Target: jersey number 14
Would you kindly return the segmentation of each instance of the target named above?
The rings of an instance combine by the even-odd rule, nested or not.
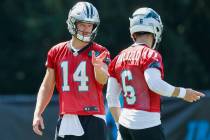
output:
[[[77,67],[73,75],[73,80],[77,82],[80,82],[80,84],[78,88],[79,91],[88,91],[88,87],[87,84],[88,80],[88,76],[86,74],[86,62],[84,61],[82,61]],[[68,82],[68,71],[69,73],[68,68],[69,68],[68,65],[68,61],[64,61],[61,63],[62,73],[63,82],[62,89],[64,91],[70,91],[70,86]]]

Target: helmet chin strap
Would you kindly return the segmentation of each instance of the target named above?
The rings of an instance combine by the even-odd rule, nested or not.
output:
[[[157,42],[157,36],[156,38],[155,34],[153,34],[154,39],[152,40],[154,41],[152,47],[150,48],[155,49],[156,48]]]
[[[155,49],[157,44],[157,42],[155,41],[152,47],[152,49]]]

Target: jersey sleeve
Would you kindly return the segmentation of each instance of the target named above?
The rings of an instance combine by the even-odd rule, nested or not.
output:
[[[120,107],[120,104],[119,97],[122,89],[120,85],[117,81],[118,80],[112,77],[109,77],[107,87],[107,92],[106,96],[108,105],[110,107]]]
[[[149,49],[150,50],[147,50],[145,51],[143,57],[141,58],[143,58],[141,62],[142,62],[143,67],[143,71],[144,71],[149,68],[155,68],[159,70],[160,70],[162,79],[164,75],[164,69],[162,59],[162,57],[157,51]]]
[[[53,68],[54,70],[55,64],[54,58],[55,50],[53,48],[49,50],[47,55],[47,59],[45,65],[46,67]]]

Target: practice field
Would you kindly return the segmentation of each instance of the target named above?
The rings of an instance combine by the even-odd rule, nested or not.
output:
[[[46,140],[53,139],[54,135],[55,127],[57,119],[58,107],[57,96],[53,97],[44,114],[45,129],[42,137],[37,136],[33,133],[32,126],[32,121],[36,98],[35,96],[30,96],[22,95],[16,96],[9,95],[11,96],[0,96],[0,123],[2,127],[0,127],[1,140]],[[164,131],[168,140],[209,140],[210,136],[210,113],[209,109],[210,105],[210,91],[205,91],[207,96],[196,103],[190,104],[178,99],[164,98],[162,108],[162,119]],[[113,121],[110,120],[110,116],[111,115],[107,116],[107,120],[109,131],[109,140],[113,140],[112,135]]]

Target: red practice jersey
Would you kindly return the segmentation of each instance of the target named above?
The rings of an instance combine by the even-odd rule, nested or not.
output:
[[[110,76],[116,78],[117,80],[120,84],[122,88],[122,92],[124,96],[124,108],[132,109],[141,110],[152,112],[160,112],[160,95],[157,94],[150,90],[145,80],[144,75],[144,71],[148,68],[156,68],[160,70],[162,79],[164,75],[162,59],[161,55],[156,51],[142,44],[136,44],[124,50],[117,55],[110,64],[109,67],[109,72]]]
[[[95,78],[94,73],[94,68],[91,61],[92,55],[92,50],[96,51],[95,52],[96,56],[103,52],[108,50],[100,45],[95,43],[91,43],[86,46],[82,49],[77,54],[72,50],[68,46],[70,41],[64,42],[57,45],[50,49],[48,53],[46,65],[48,67],[54,69],[55,73],[56,85],[57,90],[59,94],[60,114],[71,114],[84,115],[101,114],[105,113],[104,107],[104,103],[102,90],[103,86],[98,83]],[[108,62],[111,58],[108,55],[104,62]]]

